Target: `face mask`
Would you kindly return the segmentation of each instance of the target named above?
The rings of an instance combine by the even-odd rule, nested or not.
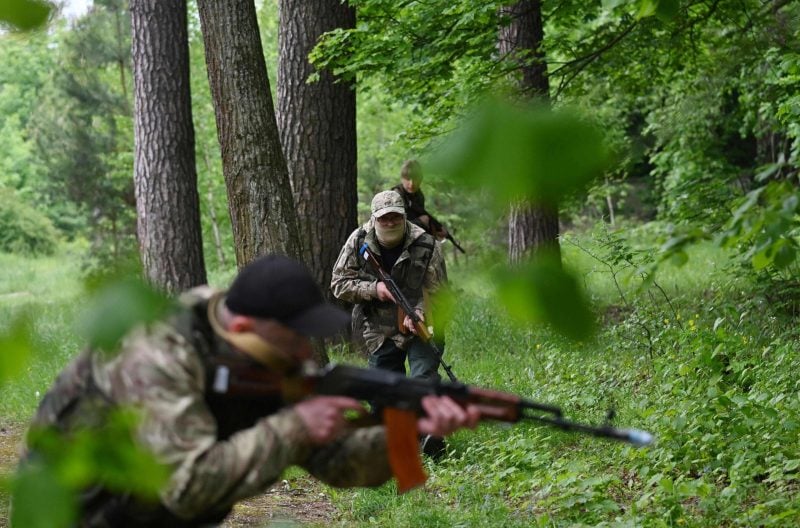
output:
[[[405,221],[399,222],[394,226],[390,227],[383,227],[376,219],[374,223],[376,232],[376,236],[380,244],[386,247],[393,247],[400,243],[403,240],[405,231]]]

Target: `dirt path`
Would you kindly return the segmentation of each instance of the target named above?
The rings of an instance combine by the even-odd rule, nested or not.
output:
[[[233,513],[222,526],[226,528],[252,528],[270,526],[291,526],[320,527],[329,526],[338,517],[338,513],[325,492],[324,487],[315,480],[306,476],[300,476],[289,481],[285,480],[276,484],[265,494],[237,504]],[[0,424],[0,476],[10,474],[15,468],[24,429],[16,425]],[[0,492],[0,528],[6,528],[8,524],[8,498]]]

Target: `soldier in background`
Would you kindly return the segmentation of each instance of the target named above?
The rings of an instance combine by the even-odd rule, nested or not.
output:
[[[287,406],[283,401],[235,399],[212,391],[215,361],[234,359],[283,374],[295,371],[311,356],[309,337],[331,336],[348,323],[349,316],[326,302],[307,269],[297,261],[274,255],[260,258],[243,269],[226,292],[215,292],[204,286],[183,296],[184,309],[166,321],[137,329],[125,338],[118,354],[110,355],[88,349],[65,368],[41,403],[31,428],[53,428],[66,434],[99,425],[112,409],[131,406],[143,412],[137,440],[170,468],[170,477],[156,503],[147,503],[128,494],[110,491],[99,485],[87,488],[81,498],[79,527],[166,527],[211,526],[224,520],[236,502],[263,492],[291,465],[301,465],[314,476],[334,486],[376,486],[391,478],[384,426],[355,429],[346,428],[345,412],[363,412],[363,406],[354,399],[338,396],[317,396]],[[444,435],[477,422],[477,409],[462,409],[449,398],[429,397],[422,401],[427,414],[417,424],[421,433]],[[31,464],[37,457],[35,450],[26,457]]]
[[[407,221],[403,199],[396,191],[382,191],[374,196],[371,205],[372,216],[365,225],[352,232],[342,249],[332,272],[331,290],[336,298],[354,304],[354,321],[359,321],[361,327],[353,329],[354,333],[360,332],[364,339],[369,356],[369,366],[406,374],[406,359],[412,377],[439,380],[439,359],[426,343],[416,336],[416,330],[410,318],[402,314],[391,293],[379,278],[377,272],[366,263],[358,251],[365,242],[385,271],[389,273],[423,320],[429,318],[425,304],[425,295],[435,292],[446,280],[440,246],[433,237],[417,225]],[[444,443],[435,435],[423,442],[423,451],[427,454],[437,456],[442,454]]]
[[[401,183],[391,189],[402,196],[407,220],[417,225],[440,241],[448,236],[448,231],[428,213],[425,207],[425,198],[421,188],[423,177],[421,166],[417,160],[410,159],[405,161],[401,169]]]

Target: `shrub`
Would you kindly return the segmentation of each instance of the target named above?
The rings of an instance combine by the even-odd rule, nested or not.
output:
[[[50,255],[56,250],[58,239],[58,233],[49,219],[30,205],[21,201],[12,190],[0,189],[0,251],[29,255]]]

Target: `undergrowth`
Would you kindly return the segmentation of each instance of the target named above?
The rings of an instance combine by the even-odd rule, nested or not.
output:
[[[593,341],[573,343],[542,327],[517,327],[491,300],[489,284],[465,266],[454,266],[450,274],[460,300],[447,332],[446,356],[463,382],[513,392],[534,400],[559,405],[570,419],[599,424],[613,408],[615,426],[646,429],[657,437],[654,446],[639,448],[528,423],[505,425],[483,423],[477,430],[461,432],[448,439],[448,457],[436,464],[425,461],[430,477],[426,487],[398,496],[393,482],[369,491],[325,488],[340,512],[338,523],[343,526],[655,526],[795,526],[800,524],[800,422],[798,333],[792,313],[772,305],[763,285],[734,270],[728,255],[712,245],[695,247],[683,268],[662,264],[655,274],[648,232],[630,231],[624,235],[603,231],[563,241],[564,262],[582,278],[597,315],[600,331]],[[18,380],[0,390],[0,411],[5,419],[24,421],[59,369],[81,346],[74,330],[79,284],[66,258],[58,267],[49,259],[12,260],[0,254],[4,271],[0,279],[0,314],[7,322],[26,309],[37,314],[36,333],[42,351]],[[364,359],[340,349],[330,353],[337,360],[364,364]]]
[[[478,288],[472,275],[464,281],[472,287],[460,294],[458,310],[448,332],[447,357],[461,381],[511,391],[538,401],[560,405],[568,417],[601,424],[609,409],[614,409],[616,426],[645,429],[656,435],[656,444],[642,449],[529,424],[510,426],[484,424],[477,431],[457,433],[448,443],[449,456],[439,464],[426,463],[431,476],[425,488],[397,497],[392,483],[377,490],[332,491],[340,510],[353,512],[341,525],[420,526],[794,526],[800,524],[800,447],[798,431],[800,424],[798,333],[795,321],[766,302],[757,286],[727,266],[728,256],[710,245],[694,248],[685,267],[662,265],[654,275],[652,251],[636,248],[636,235],[605,232],[564,243],[565,263],[583,278],[602,328],[593,342],[571,343],[543,328],[516,328]],[[458,269],[452,279],[456,285],[465,269]]]

